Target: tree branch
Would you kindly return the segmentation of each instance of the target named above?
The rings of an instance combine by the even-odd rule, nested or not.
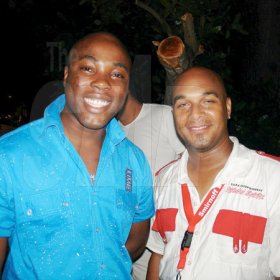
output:
[[[137,0],[135,0],[135,4],[148,12],[157,19],[162,26],[165,31],[169,37],[170,36],[171,36],[173,32],[172,31],[170,27],[166,21],[152,8],[141,1]]]
[[[171,104],[171,95],[172,87],[177,76],[185,69],[189,67],[189,60],[186,53],[186,48],[183,42],[180,37],[176,36],[170,36],[160,42],[154,41],[152,43],[158,47],[157,52],[158,57],[160,62],[164,68],[166,72],[166,89],[164,103],[167,104]]]
[[[191,13],[187,12],[181,18],[182,23],[183,27],[184,35],[184,40],[186,45],[189,46],[193,53],[193,55],[196,55],[198,51],[198,44],[194,28],[193,17]]]

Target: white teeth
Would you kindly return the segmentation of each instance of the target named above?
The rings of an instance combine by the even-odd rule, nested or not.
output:
[[[110,103],[109,102],[101,99],[89,98],[84,98],[84,101],[89,105],[93,107],[101,108],[106,106]]]
[[[195,131],[198,131],[206,128],[208,126],[201,126],[199,127],[192,127],[191,129]]]

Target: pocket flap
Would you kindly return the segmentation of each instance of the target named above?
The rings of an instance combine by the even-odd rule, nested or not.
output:
[[[155,220],[152,226],[152,230],[159,232],[162,238],[165,239],[165,232],[170,231],[175,231],[175,225],[176,217],[178,210],[177,208],[167,208],[165,209],[160,209],[156,210],[156,215]]]
[[[257,243],[258,244],[262,244],[263,240],[266,223],[267,219],[263,217],[240,212],[236,211],[221,209],[216,218],[212,229],[213,233],[229,236],[235,239],[243,240],[249,242]]]

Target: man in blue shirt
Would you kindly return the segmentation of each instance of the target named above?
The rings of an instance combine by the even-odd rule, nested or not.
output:
[[[127,94],[131,63],[128,54],[119,40],[111,34],[102,32],[88,35],[77,42],[70,51],[68,63],[64,71],[64,81],[65,95],[59,97],[47,107],[43,118],[31,123],[3,136],[0,141],[0,266],[5,261],[2,279],[130,279],[132,261],[140,256],[145,247],[149,231],[149,219],[154,213],[151,172],[143,152],[126,138],[114,117],[123,105]],[[7,258],[5,253],[9,246],[9,252]]]

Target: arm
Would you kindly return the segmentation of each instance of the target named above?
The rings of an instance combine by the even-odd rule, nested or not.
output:
[[[153,252],[149,261],[148,267],[146,280],[159,280],[159,267],[160,261],[162,257],[162,255],[158,254]]]
[[[8,245],[7,238],[0,238],[0,280],[1,278],[1,274],[3,267],[3,265],[5,261],[8,249]]]
[[[133,261],[140,257],[144,250],[148,239],[150,224],[150,219],[141,222],[135,223],[134,223],[131,228],[128,238],[126,242],[126,247],[129,253],[132,260]]]

